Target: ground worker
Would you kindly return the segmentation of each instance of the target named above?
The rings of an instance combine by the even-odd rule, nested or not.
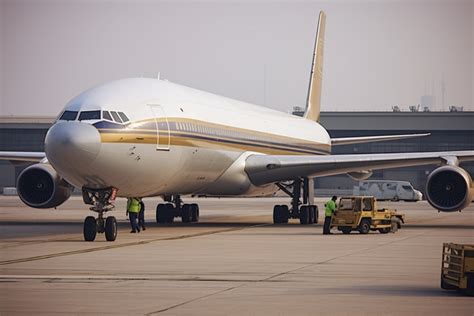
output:
[[[139,233],[140,231],[137,221],[139,212],[140,212],[140,200],[139,198],[131,197],[133,198],[128,198],[127,203],[127,212],[126,212],[129,217],[130,222],[131,226],[132,229],[130,233]]]
[[[337,196],[333,196],[325,205],[325,218],[323,230],[323,234],[333,234],[330,232],[330,228],[332,216],[336,209],[336,204]]]
[[[145,225],[145,207],[144,203],[140,198],[140,211],[138,217],[138,224],[139,228],[140,228],[144,231],[146,230]]]

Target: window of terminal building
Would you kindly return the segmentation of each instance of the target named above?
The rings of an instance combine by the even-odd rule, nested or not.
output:
[[[79,121],[86,120],[97,120],[101,119],[101,115],[100,111],[82,111],[79,116]]]
[[[76,120],[78,113],[78,111],[65,111],[61,116],[59,119],[59,120],[70,121]]]

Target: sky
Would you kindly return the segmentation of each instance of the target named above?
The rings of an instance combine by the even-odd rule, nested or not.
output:
[[[465,110],[474,110],[474,0],[397,0],[248,1],[56,0],[0,0],[0,116],[55,116],[69,100],[84,90],[108,81],[129,77],[161,77],[176,83],[287,112],[294,106],[305,105],[318,12],[322,9],[327,15],[324,61],[322,111],[390,111],[394,104],[407,111],[410,105],[419,105],[422,94],[434,95],[432,111],[447,110],[450,105],[463,106]]]

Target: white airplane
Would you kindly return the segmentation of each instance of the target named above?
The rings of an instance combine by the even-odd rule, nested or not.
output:
[[[474,191],[471,176],[458,165],[462,162],[474,160],[474,151],[339,155],[331,155],[332,146],[415,137],[427,135],[401,135],[341,138],[331,139],[327,131],[319,124],[325,21],[325,13],[320,11],[305,116],[299,117],[204,92],[157,79],[134,78],[115,81],[85,91],[68,103],[46,135],[44,153],[26,152],[0,152],[0,160],[38,162],[26,168],[19,176],[16,189],[23,203],[35,208],[51,208],[60,205],[70,197],[73,187],[82,189],[84,203],[92,205],[90,209],[98,213],[98,218],[89,215],[84,222],[84,237],[86,241],[94,241],[97,232],[104,233],[107,241],[116,240],[117,226],[115,216],[104,217],[104,213],[112,209],[115,197],[142,197],[161,196],[167,203],[156,206],[157,223],[171,223],[175,217],[181,217],[183,222],[199,221],[199,209],[197,204],[183,204],[181,195],[216,196],[269,196],[281,189],[291,197],[291,205],[275,205],[273,212],[274,223],[287,223],[289,218],[298,218],[302,224],[317,223],[317,209],[313,201],[313,177],[346,174],[356,179],[366,179],[377,169],[434,164],[442,165],[431,173],[427,181],[427,199],[435,209],[449,212],[464,209],[472,200]]]

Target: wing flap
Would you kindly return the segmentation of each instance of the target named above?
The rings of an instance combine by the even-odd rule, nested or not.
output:
[[[302,156],[252,155],[247,158],[245,170],[253,184],[260,185],[304,177],[317,177],[334,175],[357,171],[395,168],[422,165],[459,163],[474,160],[474,151],[459,151],[455,152],[402,153],[386,154],[337,155],[319,156]]]

